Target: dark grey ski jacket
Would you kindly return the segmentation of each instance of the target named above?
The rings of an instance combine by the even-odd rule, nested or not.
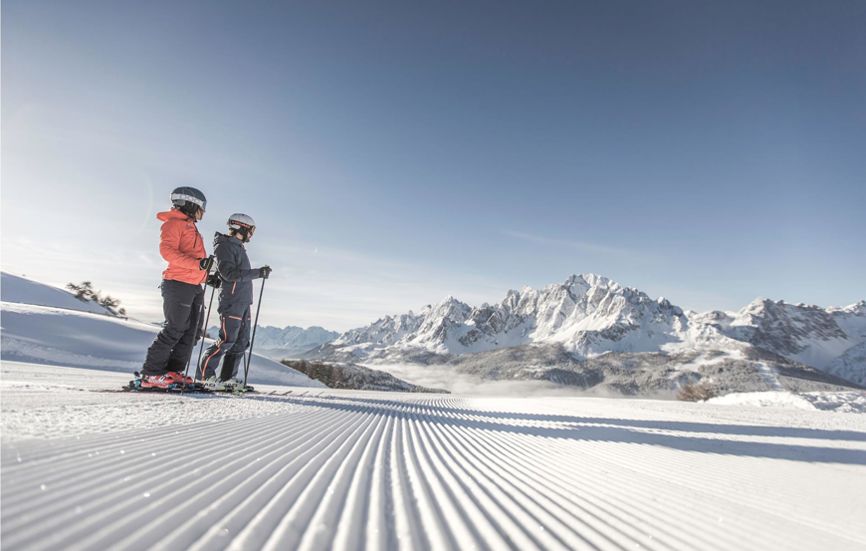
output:
[[[218,313],[223,314],[241,316],[253,302],[253,280],[259,277],[259,269],[251,269],[251,265],[243,243],[236,238],[216,232],[214,240],[214,252],[216,259],[217,270],[222,280],[220,291]]]

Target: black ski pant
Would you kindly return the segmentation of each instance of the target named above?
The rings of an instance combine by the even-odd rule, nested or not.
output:
[[[202,286],[171,280],[163,280],[161,287],[165,320],[163,328],[156,337],[148,350],[142,370],[143,375],[157,375],[172,371],[183,373],[191,356],[193,348],[199,337],[204,293]]]
[[[219,379],[225,381],[235,377],[239,368],[243,363],[245,351],[249,345],[250,335],[250,309],[248,305],[246,309],[241,315],[226,313],[220,315],[220,327],[218,340],[207,349],[196,376],[197,380],[202,380],[214,376],[220,364],[220,360],[224,357]]]

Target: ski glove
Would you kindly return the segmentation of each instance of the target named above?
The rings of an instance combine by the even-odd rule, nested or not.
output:
[[[263,279],[267,279],[272,271],[272,269],[267,265],[260,268],[259,269],[259,277]]]
[[[214,263],[214,257],[212,254],[211,256],[201,259],[199,262],[200,269],[204,271],[210,271]]]
[[[206,285],[210,286],[216,289],[220,288],[222,280],[218,273],[213,273],[208,277],[206,281]]]

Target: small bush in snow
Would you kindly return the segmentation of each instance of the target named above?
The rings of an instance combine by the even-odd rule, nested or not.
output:
[[[120,300],[114,298],[109,295],[101,296],[99,291],[93,289],[91,281],[84,281],[79,284],[68,283],[66,287],[72,292],[76,298],[84,302],[90,301],[95,302],[108,310],[113,315],[119,317],[125,317],[126,313],[125,308],[120,307]]]
[[[682,401],[703,401],[715,396],[716,392],[708,385],[703,383],[699,383],[695,384],[688,384],[680,388],[676,398]]]
[[[69,283],[66,285],[67,289],[74,293],[74,297],[84,302],[90,301],[95,294],[91,281],[84,281],[79,284]]]

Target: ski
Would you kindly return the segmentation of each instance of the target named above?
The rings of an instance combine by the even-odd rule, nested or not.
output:
[[[142,387],[140,378],[136,377],[126,385],[122,386],[122,390],[128,392],[174,393],[178,394],[185,393],[212,393],[214,392],[201,383],[196,382],[189,384],[174,383],[165,388],[157,387]]]
[[[234,383],[220,383],[218,386],[207,382],[195,382],[186,384],[180,383],[176,383],[172,384],[167,387],[146,387],[142,386],[142,379],[140,374],[136,371],[135,378],[125,385],[121,386],[121,391],[132,392],[173,393],[180,394],[184,393],[229,394],[237,395],[252,394],[259,394],[252,385],[244,385],[240,382]]]
[[[166,388],[152,387],[148,388],[142,387],[134,381],[130,381],[130,383],[121,387],[121,391],[130,392],[153,393],[172,394],[195,393],[213,394],[213,391],[206,388],[200,384],[181,385],[181,384],[172,385]]]
[[[229,387],[229,391],[236,395],[245,394],[253,394],[258,393],[255,388],[249,385],[240,385],[234,386]]]
[[[249,394],[258,394],[259,392],[255,390],[253,386],[247,385],[245,386],[241,385],[237,385],[225,384],[217,388],[209,388],[212,392],[238,395]]]

